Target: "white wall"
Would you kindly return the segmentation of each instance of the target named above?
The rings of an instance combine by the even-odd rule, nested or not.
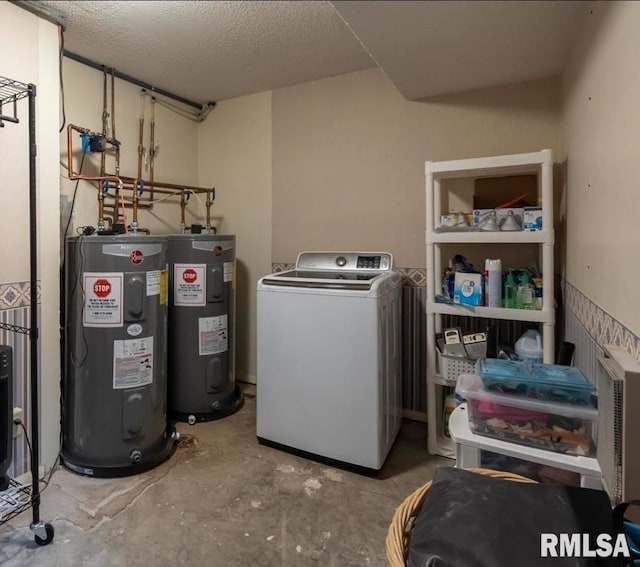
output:
[[[221,102],[200,126],[198,131],[199,161],[199,184],[211,184],[216,187],[215,216],[221,218],[219,234],[236,234],[237,284],[236,288],[237,320],[236,340],[237,378],[254,382],[256,373],[256,283],[260,277],[271,272],[272,195],[271,190],[272,175],[271,154],[271,91]]]
[[[0,51],[3,55],[0,75],[36,85],[37,171],[39,281],[41,289],[41,318],[39,323],[41,362],[40,370],[41,432],[41,455],[43,464],[50,466],[55,461],[59,447],[59,255],[58,251],[59,217],[59,178],[58,155],[59,102],[58,35],[57,27],[7,2],[1,2],[0,7],[0,21],[3,25],[0,37]],[[27,100],[18,103],[19,125],[7,123],[0,133],[0,193],[4,204],[0,209],[0,256],[2,260],[0,270],[0,283],[29,280],[28,199],[28,111]]]
[[[273,93],[273,261],[293,262],[300,250],[387,250],[393,253],[397,267],[417,268],[425,266],[425,161],[464,158],[558,148],[561,109],[560,86],[557,80],[546,80],[463,93],[415,102],[406,101],[380,69],[372,69],[278,89]]]
[[[640,162],[638,155],[640,143],[640,75],[637,62],[640,51],[640,2],[599,2],[591,5],[591,10],[564,77],[564,132],[567,155],[567,264],[566,279],[596,304],[636,334],[640,336],[640,302],[638,298],[640,231],[638,216],[640,209]]]

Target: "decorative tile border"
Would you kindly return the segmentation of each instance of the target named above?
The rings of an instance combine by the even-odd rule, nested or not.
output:
[[[295,267],[295,263],[272,263],[272,273],[278,273],[286,271],[293,270]]]
[[[21,308],[30,306],[30,282],[20,282],[4,283],[0,284],[0,310]],[[41,293],[40,284],[38,284],[37,291],[37,299],[39,304],[41,298]]]
[[[563,279],[565,304],[567,310],[571,311],[577,319],[600,346],[610,344],[623,347],[636,359],[640,361],[640,338],[601,308],[566,280]]]
[[[403,277],[403,285],[407,287],[422,287],[426,286],[426,269],[422,268],[395,268]],[[295,263],[272,263],[272,273],[278,273],[289,270],[293,270],[295,267]]]
[[[426,287],[426,268],[395,268],[403,277],[403,283],[405,287]]]

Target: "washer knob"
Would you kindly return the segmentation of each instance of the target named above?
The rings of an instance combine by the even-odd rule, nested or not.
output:
[[[347,261],[345,260],[347,259],[342,256],[339,256],[336,260],[336,264],[340,267],[341,267],[345,266]]]

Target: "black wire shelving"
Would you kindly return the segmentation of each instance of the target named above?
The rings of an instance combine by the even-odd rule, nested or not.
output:
[[[28,98],[28,145],[29,167],[29,239],[30,261],[30,323],[28,328],[4,324],[0,328],[29,336],[30,373],[31,435],[31,484],[22,485],[11,479],[7,490],[0,492],[0,524],[28,508],[32,508],[32,521],[30,526],[35,535],[35,541],[40,545],[48,545],[54,538],[54,529],[52,524],[42,522],[40,518],[39,453],[39,399],[38,330],[37,287],[38,275],[37,252],[37,205],[36,182],[36,109],[35,104],[36,86],[0,76],[0,127],[4,127],[6,122],[18,124],[18,101]],[[4,114],[8,105],[11,113]]]
[[[30,89],[33,85],[26,84],[15,80],[0,76],[0,127],[4,127],[4,122],[19,123],[17,108],[18,101],[29,96]],[[6,105],[11,105],[12,114],[5,114],[4,109]]]

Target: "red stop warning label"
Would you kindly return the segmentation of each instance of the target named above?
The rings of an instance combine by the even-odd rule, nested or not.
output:
[[[183,271],[182,277],[183,279],[186,283],[192,283],[196,282],[197,278],[197,274],[195,270],[191,268],[188,268]]]
[[[111,283],[106,279],[99,279],[94,282],[93,289],[95,295],[101,298],[105,298],[109,296],[112,290]]]

